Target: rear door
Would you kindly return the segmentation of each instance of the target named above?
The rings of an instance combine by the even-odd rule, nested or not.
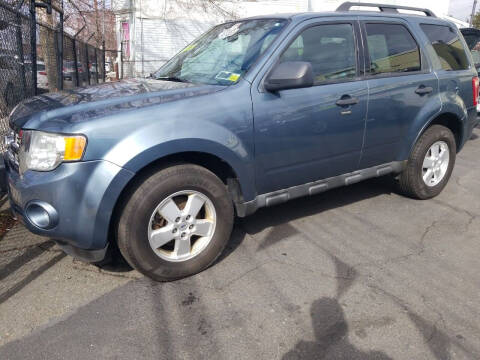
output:
[[[369,92],[369,98],[364,148],[362,158],[360,162],[360,168],[365,168],[393,161],[399,160],[400,152],[404,147],[404,143],[412,124],[430,99],[438,95],[438,81],[421,49],[417,40],[409,28],[408,24],[400,19],[395,19],[378,21],[378,17],[361,21],[365,50],[365,58]]]

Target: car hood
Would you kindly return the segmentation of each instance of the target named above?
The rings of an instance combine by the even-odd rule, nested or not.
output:
[[[201,85],[181,82],[163,81],[152,79],[130,79],[117,82],[113,82],[82,88],[36,96],[23,101],[12,111],[10,118],[10,126],[14,129],[20,129],[27,125],[27,127],[33,129],[49,127],[55,127],[85,121],[90,121],[95,118],[112,115],[116,112],[130,110],[137,108],[145,107],[211,93],[224,89],[224,86],[210,85]]]

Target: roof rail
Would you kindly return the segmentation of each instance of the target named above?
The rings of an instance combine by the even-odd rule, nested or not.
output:
[[[398,13],[397,9],[416,11],[425,13],[426,16],[431,17],[437,17],[431,10],[423,8],[419,8],[404,6],[393,5],[385,4],[372,3],[348,2],[343,2],[335,11],[350,11],[351,7],[357,6],[362,7],[376,7],[382,12]]]

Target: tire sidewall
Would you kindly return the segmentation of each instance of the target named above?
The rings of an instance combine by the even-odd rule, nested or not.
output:
[[[127,238],[122,240],[128,242],[128,252],[127,259],[131,265],[152,278],[160,280],[181,278],[199,272],[213,263],[223,250],[229,238],[233,224],[233,207],[224,184],[214,175],[206,171],[200,171],[190,166],[177,166],[175,171],[164,171],[154,175],[143,184],[133,195],[128,205],[130,209],[127,216],[122,216],[120,221],[124,222],[121,227],[127,234],[117,234]],[[159,257],[150,246],[148,238],[148,229],[150,218],[156,207],[167,197],[181,190],[197,191],[208,197],[214,206],[216,213],[216,222],[214,235],[206,248],[194,257],[188,260],[179,262],[168,261]]]
[[[428,199],[438,195],[444,188],[448,182],[454,167],[456,156],[456,144],[455,139],[452,133],[449,129],[442,126],[435,125],[428,129],[424,136],[423,140],[415,151],[414,157],[415,177],[415,182],[417,182],[417,187],[422,198]],[[449,162],[447,170],[442,180],[436,186],[428,186],[423,179],[423,162],[428,151],[433,144],[439,141],[443,141],[448,145],[449,153]]]

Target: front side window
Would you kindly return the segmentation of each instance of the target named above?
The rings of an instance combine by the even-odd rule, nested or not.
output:
[[[421,27],[427,36],[433,47],[441,63],[442,69],[447,70],[463,70],[469,68],[469,61],[462,43],[456,31],[448,26],[427,24],[421,24]]]
[[[303,31],[290,45],[280,58],[280,62],[293,61],[303,61],[311,63],[315,78],[315,83],[344,80],[355,78],[356,74],[356,50],[352,24],[325,24],[311,27]]]
[[[257,20],[249,20],[227,23],[215,27],[200,38],[189,45],[160,68],[152,77],[159,79],[208,84],[230,85],[235,83],[256,61],[280,33],[288,21],[280,19],[259,19]]]
[[[420,52],[416,42],[410,33],[403,25],[397,24],[375,23],[368,23],[365,25],[367,36],[367,40],[368,52],[370,60],[370,74],[373,75],[389,73],[401,73],[421,70]]]

